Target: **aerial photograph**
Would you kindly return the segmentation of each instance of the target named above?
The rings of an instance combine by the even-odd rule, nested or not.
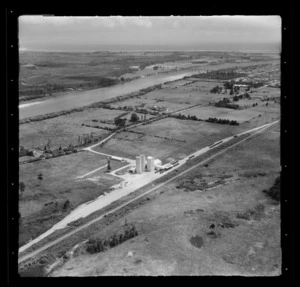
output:
[[[20,277],[87,277],[110,276],[220,276],[273,277],[282,275],[280,183],[281,166],[280,155],[281,79],[281,17],[276,15],[256,16],[93,16],[59,16],[23,15],[18,18],[19,40],[19,184],[18,273]]]

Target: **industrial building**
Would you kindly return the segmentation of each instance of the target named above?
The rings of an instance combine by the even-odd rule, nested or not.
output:
[[[145,155],[139,155],[141,156],[136,156],[136,166],[129,169],[130,174],[131,173],[135,173],[140,174],[144,172],[144,171],[148,171],[151,172],[155,170],[166,170],[174,166],[170,164],[162,165],[162,161],[158,159],[154,159],[154,157],[150,156],[146,157]]]
[[[151,172],[152,171],[154,170],[154,158],[150,156],[148,156],[147,159],[147,170]]]
[[[162,169],[162,164],[161,160],[157,159],[154,160],[154,165],[155,169],[159,170]]]

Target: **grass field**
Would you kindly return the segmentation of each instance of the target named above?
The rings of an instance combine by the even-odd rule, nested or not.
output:
[[[98,136],[104,136],[110,132],[108,131],[84,126],[81,124],[98,125],[102,125],[97,122],[92,122],[92,120],[112,120],[116,117],[124,113],[124,111],[101,109],[94,109],[92,110],[78,112],[54,118],[20,125],[19,132],[20,145],[22,145],[27,148],[34,146],[45,146],[49,138],[53,147],[66,146],[70,144],[77,144],[78,135],[83,136],[81,135],[93,133],[95,137]]]
[[[247,110],[235,110],[231,109],[212,106],[207,106],[205,107],[196,107],[192,109],[185,111],[181,112],[182,115],[189,116],[187,115],[193,116],[197,116],[197,118],[205,120],[209,118],[209,117],[214,118],[223,119],[234,120],[240,123],[247,121],[259,115],[259,111]]]
[[[99,147],[94,148],[100,152],[133,158],[134,159],[136,155],[143,154],[153,156],[162,160],[165,161],[169,158],[173,158],[178,159],[206,146],[216,141],[229,136],[235,134],[236,127],[230,126],[219,125],[203,122],[183,120],[179,120],[172,118],[168,118],[146,125],[142,125],[131,130],[138,133],[125,132],[119,133],[116,137],[105,144],[103,148]]]
[[[229,151],[213,161],[206,167],[202,166],[179,178],[176,182],[170,183],[160,189],[155,197],[146,204],[134,210],[126,216],[126,221],[134,224],[139,232],[138,236],[103,253],[91,255],[81,251],[52,274],[53,277],[66,276],[152,275],[224,275],[251,276],[272,276],[281,275],[280,205],[272,201],[262,190],[270,188],[273,184],[280,171],[280,140],[277,125],[270,130],[258,138]],[[223,180],[222,184],[212,189],[202,190],[185,190],[181,188],[176,188],[181,181],[213,181],[218,179]],[[121,218],[97,233],[95,237],[109,236],[119,231],[124,224],[125,219]],[[202,238],[202,247],[198,248],[192,245],[190,241],[195,235]],[[250,218],[240,218],[238,214],[250,212],[254,215]]]
[[[35,238],[36,236],[49,228],[63,216],[65,216],[69,209],[64,210],[63,206],[66,200],[69,200],[72,209],[83,203],[95,198],[109,190],[110,186],[119,183],[120,179],[105,173],[106,168],[79,180],[75,178],[107,164],[106,157],[86,152],[81,152],[74,154],[22,165],[20,167],[20,172],[19,181],[25,183],[25,192],[20,196],[19,207],[19,211],[22,217],[22,222],[20,226],[20,243],[25,243],[31,238]],[[115,161],[111,161],[112,171],[126,164]],[[42,174],[42,180],[37,179],[39,174]],[[97,176],[95,181],[90,179]]]
[[[187,96],[186,100],[185,97],[181,95],[177,97],[178,98],[174,101],[168,99],[165,91],[161,91],[153,93],[154,92],[152,92],[134,99],[131,99],[117,103],[112,105],[114,107],[119,107],[130,106],[138,108],[148,109],[148,111],[152,111],[150,110],[155,106],[162,108],[167,108],[167,112],[171,112],[188,107],[192,105]],[[151,114],[146,116],[150,118]],[[173,95],[174,99],[176,96]]]

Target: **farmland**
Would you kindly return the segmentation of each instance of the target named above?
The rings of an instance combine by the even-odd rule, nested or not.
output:
[[[274,132],[278,129],[278,125],[250,144],[246,144],[227,153],[206,167],[201,167],[158,191],[151,201],[127,215],[126,220],[137,227],[139,236],[102,253],[90,255],[83,248],[60,268],[52,273],[52,277],[67,276],[152,275],[212,275],[275,276],[280,274],[281,263],[280,240],[280,206],[262,192],[262,190],[271,187],[280,170],[279,149],[279,134]],[[121,229],[124,224],[124,217],[111,224],[93,236],[108,236]],[[199,182],[213,182],[217,180],[221,182],[214,188],[204,190],[200,187]],[[202,237],[202,244],[198,247],[193,246],[190,241],[192,237]],[[190,183],[185,189],[179,187],[182,182]],[[252,216],[246,217],[246,213],[251,211]],[[214,229],[209,228],[214,225]]]
[[[39,156],[24,156],[24,163],[20,165],[20,181],[26,186],[22,191],[19,187],[20,237],[19,241],[21,246],[48,230],[67,216],[88,221],[96,212],[101,212],[135,197],[139,190],[154,185],[160,173],[133,174],[129,172],[137,155],[153,156],[164,164],[176,160],[187,161],[179,168],[191,167],[194,163],[188,160],[189,155],[207,147],[211,154],[216,153],[207,146],[223,139],[280,119],[280,89],[275,87],[247,88],[250,98],[233,99],[233,94],[222,88],[226,82],[247,80],[261,80],[264,85],[279,79],[278,59],[258,54],[255,60],[243,59],[243,55],[238,53],[208,53],[196,52],[124,53],[101,52],[97,53],[42,53],[24,54],[21,58],[20,85],[20,101],[33,100],[35,96],[50,98],[42,103],[31,106],[36,115],[40,115],[39,107],[43,110],[42,117],[34,121],[27,117],[20,125],[19,133],[20,145],[28,149],[33,148],[41,152],[71,145],[75,148],[65,155],[27,163],[27,159]],[[139,235],[101,254],[89,255],[83,250],[59,269],[53,272],[52,276],[151,275],[278,275],[280,266],[280,206],[274,203],[262,190],[270,188],[280,173],[279,148],[280,125],[276,125],[250,140],[244,142],[212,160],[165,184],[146,199],[147,204],[137,203],[137,208],[126,210],[126,222],[135,224]],[[124,224],[124,217],[115,220],[86,233],[95,236],[113,236]],[[67,107],[71,101],[77,103],[71,112],[42,118],[50,109],[48,105],[61,108],[60,103]],[[177,70],[202,72],[196,75],[176,78],[168,72]],[[225,99],[231,103],[239,105],[238,109],[216,106],[216,102]],[[236,125],[217,122],[206,122],[210,118],[237,121]],[[110,161],[111,172],[108,173],[107,155],[125,158],[125,160],[115,158]],[[191,238],[201,238],[199,250],[190,242]],[[236,95],[245,94],[246,88],[242,86]],[[150,82],[145,84],[144,79],[132,79],[143,75]],[[86,136],[90,140],[83,143],[78,139]],[[218,93],[211,92],[217,86],[222,87]],[[134,121],[130,121],[134,112],[139,117]],[[77,209],[82,204],[85,208],[83,213]],[[88,239],[80,236],[73,242]],[[96,89],[82,93],[77,90]],[[255,218],[244,219],[248,213]],[[65,98],[61,92],[66,92],[71,93]],[[157,85],[147,89],[152,81]],[[83,105],[87,99],[92,106]],[[140,66],[137,71],[130,66]],[[216,230],[209,229],[213,223]],[[169,77],[171,81],[162,84]],[[174,174],[179,171],[174,167]],[[110,102],[104,104],[103,99]]]
[[[218,140],[232,135],[236,133],[236,128],[231,126],[224,127],[219,125],[203,122],[184,121],[171,118],[167,118],[147,125],[140,126],[131,130],[133,132],[120,132],[117,136],[102,147],[96,147],[97,151],[110,154],[114,154],[127,156],[134,159],[137,154],[142,154],[151,155],[164,160],[164,161],[170,158],[178,159],[185,156]]]
[[[253,118],[258,117],[259,113],[259,112],[255,111],[243,110],[232,110],[224,108],[217,108],[210,106],[206,107],[197,107],[181,113],[183,115],[197,116],[199,118],[205,120],[209,118],[210,117],[214,117],[224,119],[235,120],[239,122],[243,122],[249,120]]]

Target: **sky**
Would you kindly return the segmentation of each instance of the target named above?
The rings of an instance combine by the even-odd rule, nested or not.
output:
[[[100,17],[67,17],[45,16],[19,16],[19,45],[20,51],[32,50],[61,51],[79,51],[124,50],[201,50],[271,50],[279,53],[281,47],[281,16],[178,16],[156,17],[124,17],[120,16]]]

